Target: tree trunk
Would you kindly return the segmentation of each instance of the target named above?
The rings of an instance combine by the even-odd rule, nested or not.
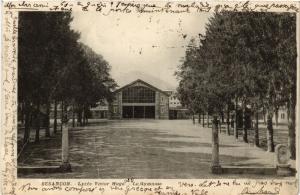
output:
[[[235,119],[234,124],[234,135],[237,140],[238,138],[238,125],[237,127],[238,122],[237,124],[238,118],[238,100],[236,96],[235,101],[235,114],[234,117],[235,117],[234,121]]]
[[[82,126],[82,111],[80,107],[78,108],[77,117],[77,123],[79,123],[79,126]]]
[[[40,128],[40,103],[38,100],[37,104],[36,117],[35,124],[36,122],[36,127],[35,142],[37,143],[39,142]]]
[[[25,119],[24,115],[25,116],[24,112],[25,114],[24,109],[24,103],[21,103],[20,106],[20,113],[21,111],[20,118],[21,123],[23,126],[25,122],[24,117]]]
[[[23,144],[27,143],[29,141],[30,135],[30,120],[31,116],[29,115],[31,115],[30,108],[29,102],[27,102],[24,104],[25,114],[25,127],[23,140]]]
[[[85,125],[88,125],[88,111],[86,109],[85,116]]]
[[[82,115],[82,119],[83,121],[82,125],[85,126],[85,110],[83,109]]]
[[[72,105],[72,127],[75,127],[75,114],[74,105]]]
[[[201,115],[202,114],[198,113],[198,123],[201,124]]]
[[[68,105],[65,101],[64,104],[64,110],[63,108],[64,114],[63,112],[64,115],[63,116],[66,123],[68,126],[69,118],[68,109]]]
[[[290,122],[290,101],[288,101],[287,104],[287,121]]]
[[[243,104],[242,114],[243,126],[243,141],[246,143],[248,143],[248,134],[247,134],[248,132],[246,122],[246,116],[247,118],[246,113],[246,107],[244,103]]]
[[[30,129],[33,125],[33,120],[34,116],[32,112],[32,111],[31,109],[30,119],[30,123],[29,121]]]
[[[192,119],[194,125],[195,123],[195,119],[194,114],[193,112]]]
[[[205,124],[204,119],[205,115],[203,112],[202,117],[202,125],[204,128]]]
[[[85,108],[84,116],[85,118],[85,125],[88,125],[89,111],[89,110],[86,106]]]
[[[20,120],[22,125],[24,125],[25,121],[24,119],[25,117],[25,113],[24,115],[23,110],[20,116]]]
[[[296,113],[296,87],[294,87],[292,91],[292,93],[290,99],[290,104],[289,102],[290,108],[289,107],[290,115],[290,120],[288,124],[289,133],[288,136],[288,144],[290,152],[291,158],[295,160],[296,158],[296,131],[295,127]]]
[[[227,106],[227,135],[230,135],[230,114],[229,103]]]
[[[254,140],[255,146],[259,147],[259,115],[258,108],[255,113],[255,120],[256,118],[255,123],[254,136]]]
[[[224,121],[224,113],[222,109],[221,116],[221,122],[223,125]]]
[[[46,107],[46,120],[45,135],[46,137],[50,137],[50,105],[51,107],[50,102],[51,101],[47,102]]]
[[[267,124],[266,121],[266,114],[265,107],[263,107],[263,116],[264,124],[266,125]]]
[[[54,104],[54,118],[53,131],[56,135],[57,131],[57,102],[55,99]]]
[[[61,101],[61,117],[60,115],[61,120],[59,121],[61,121],[60,126],[60,130],[62,133],[63,126],[63,122],[64,108],[64,103],[65,102]]]
[[[218,121],[218,127],[221,134],[222,128],[222,115]]]
[[[267,119],[267,148],[268,146],[267,151],[270,152],[274,152],[274,148],[273,133],[272,115],[272,113],[270,112],[268,112]]]
[[[209,127],[209,113],[207,111],[207,127]]]
[[[278,111],[279,109],[277,105],[275,108],[275,122],[276,128],[278,125]]]

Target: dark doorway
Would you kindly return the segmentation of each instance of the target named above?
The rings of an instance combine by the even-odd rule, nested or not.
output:
[[[123,106],[123,118],[155,118],[155,106]]]
[[[123,106],[123,116],[121,117],[126,118],[133,118],[133,106]]]
[[[155,106],[145,106],[145,118],[153,118],[154,120],[155,116]]]
[[[144,108],[146,107],[143,106],[134,106],[134,117],[132,118],[146,118],[144,116],[145,112]]]
[[[173,120],[171,119],[177,119],[177,110],[169,110],[169,119]]]

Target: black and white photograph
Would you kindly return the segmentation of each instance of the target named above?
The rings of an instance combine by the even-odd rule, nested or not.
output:
[[[122,179],[126,178],[141,179],[236,179],[244,178],[261,179],[287,179],[296,178],[297,171],[296,162],[297,153],[296,146],[297,55],[296,14],[287,12],[233,12],[229,11],[188,13],[133,13],[127,14],[116,12],[106,13],[74,11],[29,11],[19,11],[18,20],[17,142],[17,177],[31,179]]]

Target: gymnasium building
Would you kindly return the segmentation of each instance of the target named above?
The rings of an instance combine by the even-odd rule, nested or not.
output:
[[[142,80],[138,79],[114,91],[115,99],[112,103],[109,104],[109,111],[108,111],[110,119],[153,119],[169,119],[169,94],[157,88]]]

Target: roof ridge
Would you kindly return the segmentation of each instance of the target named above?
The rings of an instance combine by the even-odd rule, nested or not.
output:
[[[141,82],[148,86],[149,87],[161,92],[162,93],[168,96],[170,95],[168,94],[164,91],[156,87],[151,84],[150,84],[147,82],[141,79],[137,79],[133,81],[126,85],[125,85],[122,87],[114,91],[113,93],[116,93],[134,84],[134,83]]]

